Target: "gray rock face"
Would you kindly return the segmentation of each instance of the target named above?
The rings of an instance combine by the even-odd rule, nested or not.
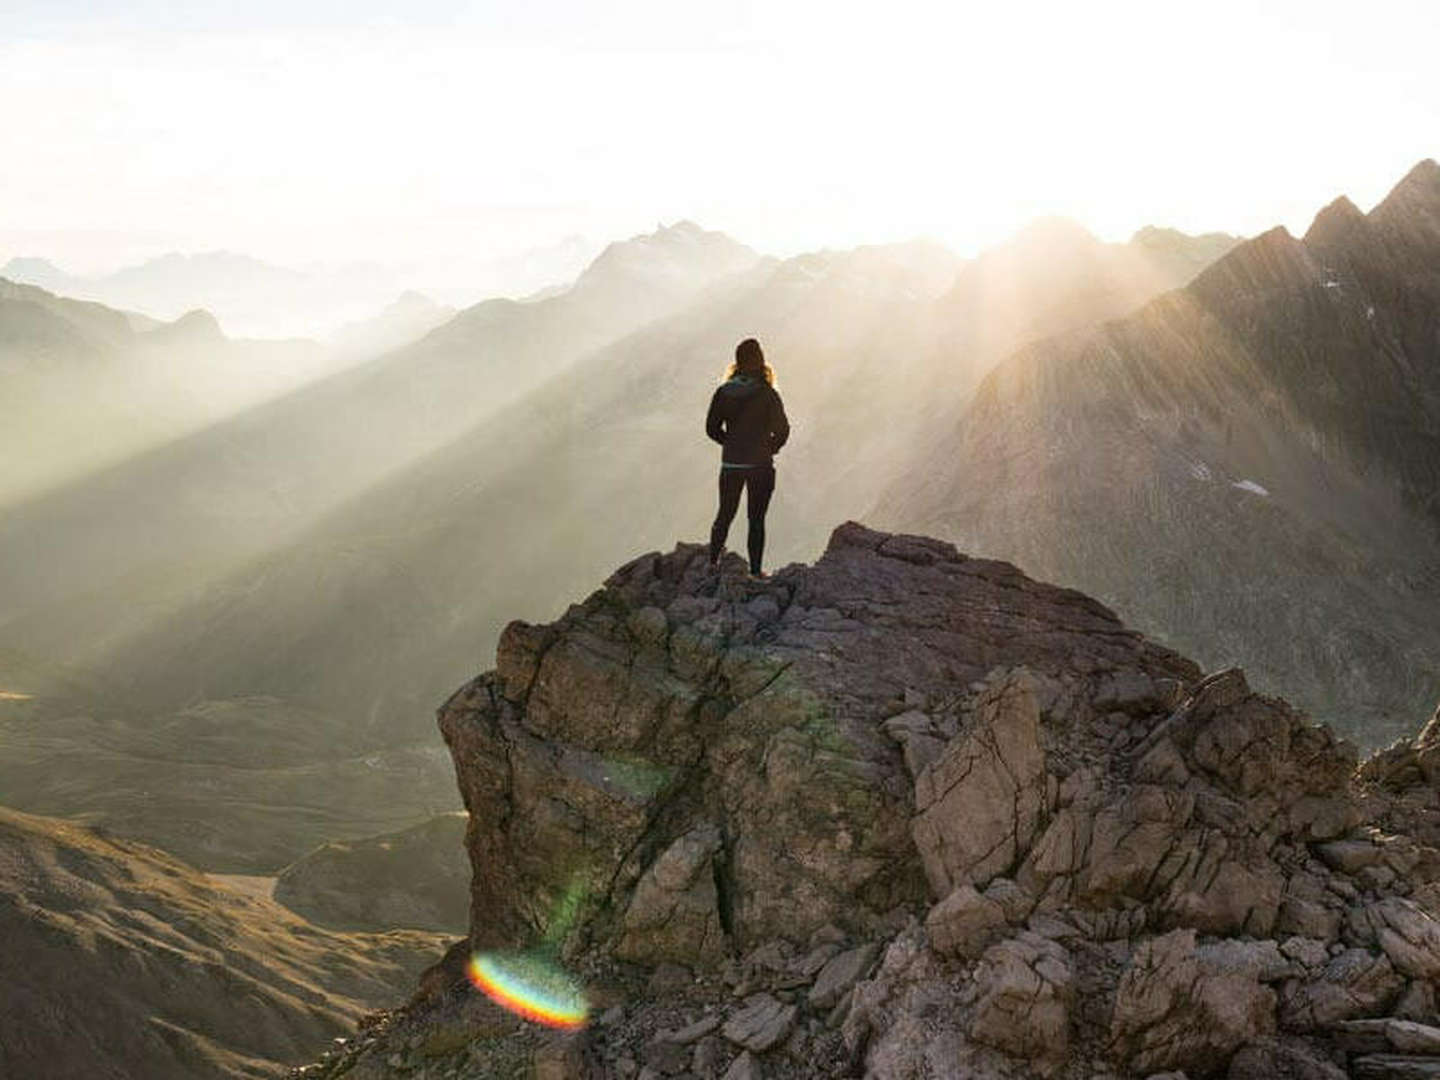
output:
[[[1259,1036],[1273,1034],[1275,1027],[1275,994],[1250,973],[1207,974],[1196,951],[1194,930],[1177,930],[1139,945],[1117,988],[1110,1035],[1120,1054],[1142,1073],[1180,1067],[1205,1074],[1219,1069],[1239,1046]]]
[[[976,974],[980,995],[969,1032],[974,1041],[1029,1060],[1041,1076],[1053,1074],[1065,1062],[1069,1047],[1069,1008],[1074,992],[1071,959],[1064,947],[1029,932],[986,949]]]
[[[824,556],[812,567],[790,566],[759,585],[707,577],[703,549],[693,544],[633,561],[551,627],[512,624],[501,638],[496,669],[461,689],[440,712],[470,820],[473,943],[513,945],[550,926],[562,895],[578,896],[583,917],[630,910],[653,861],[701,821],[713,825],[721,840],[713,859],[718,927],[740,948],[778,936],[804,937],[827,923],[868,935],[894,907],[923,899],[927,874],[941,896],[952,881],[1001,874],[1028,847],[1047,807],[1039,705],[1086,694],[1090,673],[1114,683],[1115,672],[1139,673],[1151,682],[1194,680],[1193,664],[1126,631],[1109,611],[1079,594],[1034,583],[1008,565],[969,558],[931,539],[884,535],[850,523],[837,529]],[[915,782],[883,722],[927,702],[941,731],[959,732]],[[676,907],[675,939],[710,940],[708,896],[697,894]],[[639,920],[664,921],[650,883],[629,921],[628,955],[647,955]],[[994,669],[1021,665],[1036,672],[1001,681],[971,701],[956,693]],[[987,780],[983,793],[960,783],[972,761]],[[969,839],[982,812],[984,842]]]
[[[958,883],[983,884],[1012,868],[1020,852],[1031,845],[1046,802],[1044,761],[1038,740],[1039,709],[1025,678],[1015,677],[986,692],[977,705],[975,727],[953,741],[916,777],[914,838],[935,896],[947,896]]]
[[[635,560],[550,627],[511,626],[496,669],[463,688],[440,713],[470,817],[472,948],[519,944],[544,933],[603,987],[630,987],[593,1035],[593,1055],[640,1062],[656,1076],[677,1069],[718,1076],[741,1050],[770,1077],[1052,1076],[1330,1077],[1367,1059],[1425,1047],[1440,973],[1440,852],[1424,837],[1377,827],[1369,819],[1428,821],[1419,809],[1435,797],[1417,766],[1400,786],[1356,765],[1353,749],[1279,700],[1254,693],[1236,668],[1210,674],[1124,630],[1100,605],[921,537],[891,536],[846,524],[814,567],[790,566],[762,584],[706,573],[698,546]],[[1400,1041],[1360,1045],[1351,1023],[1375,1020]],[[688,1060],[675,1032],[700,1033]]]
[[[668,960],[680,963],[717,964],[723,957],[723,939],[712,863],[722,846],[719,830],[705,823],[681,836],[650,866],[639,881],[623,920],[623,934],[616,946],[616,955],[631,960],[654,963]]]
[[[724,1024],[723,1033],[727,1039],[751,1051],[761,1053],[770,1049],[788,1036],[793,1027],[798,1009],[793,1005],[786,1005],[767,994],[761,994],[750,1000]]]

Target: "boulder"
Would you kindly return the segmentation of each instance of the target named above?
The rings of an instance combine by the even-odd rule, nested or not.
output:
[[[1318,975],[1289,981],[1282,988],[1280,1007],[1281,1024],[1287,1031],[1305,1032],[1328,1029],[1338,1021],[1380,1015],[1402,990],[1404,981],[1384,954],[1377,955],[1365,948],[1349,948],[1332,957]]]
[[[647,869],[637,885],[622,922],[623,932],[616,946],[616,955],[625,959],[653,964],[665,961],[691,965],[713,965],[723,958],[725,937],[719,917],[713,862],[722,845],[718,827],[705,822],[682,835]]]
[[[1144,941],[1136,949],[1117,986],[1110,1028],[1111,1049],[1134,1070],[1145,1074],[1177,1066],[1202,1075],[1225,1067],[1232,1053],[1242,1045],[1275,1032],[1276,994],[1255,977],[1241,973],[1207,974],[1196,947],[1195,932],[1187,928]]]
[[[766,992],[752,997],[724,1023],[722,1032],[729,1041],[756,1053],[763,1053],[785,1040],[793,1028],[798,1010],[795,1005],[786,1005]]]
[[[879,953],[878,947],[872,944],[842,952],[831,958],[820,971],[808,995],[809,1004],[815,1009],[826,1009],[833,1005],[870,971]]]
[[[947,897],[932,908],[927,916],[925,924],[931,947],[944,954],[977,958],[1007,924],[1005,909],[995,900],[981,895],[972,885],[962,884],[955,887]]]
[[[1298,1039],[1283,1037],[1265,1037],[1248,1043],[1239,1049],[1231,1059],[1226,1076],[1227,1080],[1347,1080],[1347,1072],[1309,1044]]]
[[[945,897],[961,882],[982,886],[992,878],[1006,873],[1029,847],[1041,823],[1046,794],[1044,760],[1038,741],[1039,710],[1029,681],[1019,673],[990,688],[978,704],[973,728],[956,736],[916,780],[914,838],[934,895]]]
[[[975,977],[980,993],[968,1034],[977,1042],[1029,1060],[1038,1075],[1050,1076],[1065,1063],[1069,1046],[1069,1008],[1074,996],[1074,976],[1068,951],[1055,942],[1024,931],[1019,936],[999,943],[985,950]]]

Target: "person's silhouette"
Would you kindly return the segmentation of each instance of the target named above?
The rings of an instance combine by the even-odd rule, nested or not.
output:
[[[710,535],[709,560],[712,567],[718,567],[730,526],[737,510],[742,489],[747,491],[748,536],[747,545],[751,577],[763,577],[762,560],[765,537],[764,519],[776,483],[773,456],[787,441],[790,429],[780,396],[774,387],[774,374],[757,340],[749,337],[739,343],[725,380],[713,394],[704,426],[709,437],[723,446],[719,483],[719,508]]]

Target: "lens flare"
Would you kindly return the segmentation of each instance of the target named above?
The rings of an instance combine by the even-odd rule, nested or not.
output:
[[[546,1026],[567,1030],[577,1030],[585,1026],[588,1015],[588,1005],[582,993],[568,976],[545,957],[532,953],[474,954],[467,963],[466,974],[472,984],[497,1004],[527,1019]]]

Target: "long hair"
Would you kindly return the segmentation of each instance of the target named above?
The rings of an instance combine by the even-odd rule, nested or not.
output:
[[[724,377],[726,381],[739,374],[762,377],[769,386],[774,387],[775,383],[774,371],[766,361],[758,341],[753,338],[747,338],[739,343],[735,351],[735,360],[727,367]]]

